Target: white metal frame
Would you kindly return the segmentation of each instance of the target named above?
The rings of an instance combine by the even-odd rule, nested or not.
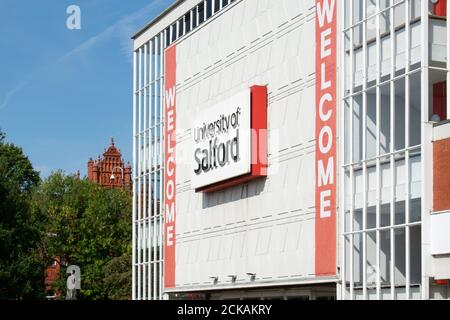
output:
[[[421,11],[422,35],[422,68],[418,70],[410,70],[410,50],[406,50],[404,73],[395,76],[396,66],[395,37],[394,12],[404,4],[405,26],[405,48],[410,48],[410,0],[392,1],[383,10],[380,5],[380,0],[376,0],[376,13],[367,15],[367,1],[361,1],[363,14],[360,21],[354,22],[354,2],[350,1],[342,5],[343,15],[349,14],[348,24],[341,27],[342,35],[341,70],[348,74],[342,75],[341,80],[349,83],[348,93],[342,84],[342,108],[350,109],[346,117],[343,109],[340,124],[343,128],[341,132],[342,140],[341,150],[348,152],[347,157],[341,156],[349,163],[343,163],[341,170],[342,177],[340,191],[350,193],[341,197],[345,203],[341,203],[340,208],[342,234],[340,238],[343,246],[340,259],[342,268],[341,277],[342,281],[341,298],[356,299],[356,290],[360,291],[358,297],[368,299],[368,288],[375,289],[377,300],[382,298],[380,253],[381,231],[390,231],[390,295],[393,300],[397,298],[395,278],[395,229],[405,230],[405,295],[407,299],[411,298],[410,241],[410,231],[412,227],[421,226],[424,215],[424,206],[422,205],[422,221],[412,222],[410,218],[410,156],[412,152],[423,151],[423,144],[410,146],[410,77],[421,70],[422,128],[421,141],[424,141],[425,123],[428,119],[428,100],[427,88],[428,80],[425,70],[428,66],[428,38],[428,7],[422,4]],[[404,79],[405,85],[405,126],[404,131],[405,145],[402,150],[395,149],[395,135],[396,81]],[[388,80],[381,81],[381,50],[380,23],[381,15],[388,13],[391,18],[390,30],[391,61],[390,76]],[[404,154],[405,164],[405,222],[395,224],[396,178],[396,155]],[[380,148],[381,112],[381,88],[384,84],[390,86],[390,151],[382,154]],[[391,187],[390,193],[390,226],[381,226],[381,158],[389,158]],[[375,88],[376,146],[375,157],[368,158],[367,147],[367,124],[368,100],[367,91]],[[370,19],[375,19],[376,29],[376,77],[374,86],[368,87],[368,63],[367,24]],[[362,95],[362,154],[360,161],[355,161],[354,156],[353,142],[355,130],[353,98]],[[368,198],[368,162],[375,162],[376,188],[375,213],[375,228],[369,228],[367,224]],[[355,170],[362,170],[363,184],[362,229],[356,231],[354,227],[354,214]],[[362,59],[363,81],[361,90],[355,90],[354,72],[355,56],[354,31],[356,27],[362,28]],[[367,282],[367,239],[369,232],[375,233],[375,264],[376,278],[374,284]],[[354,251],[354,235],[362,236],[362,263],[361,288],[355,288]],[[427,280],[423,275],[424,270],[422,266],[422,297],[427,297],[423,293],[428,288],[424,285]],[[350,222],[346,224],[347,209]],[[422,170],[426,165],[422,160]],[[422,174],[422,182],[427,178]],[[349,49],[345,44],[347,40],[349,44]],[[349,134],[345,135],[345,130],[349,130]],[[346,183],[351,183],[346,189]],[[421,3],[429,3],[424,0]]]
[[[167,34],[166,31],[160,33],[134,52],[133,116],[133,233],[132,237],[133,245],[133,251],[132,298],[137,300],[154,299],[162,299],[163,295],[163,250],[162,246],[163,240],[162,186],[164,173],[163,162],[163,152],[164,108],[163,104],[164,62],[164,51]]]
[[[422,69],[421,78],[421,103],[422,107],[421,112],[422,129],[421,134],[422,145],[421,150],[423,156],[422,167],[422,191],[423,199],[421,216],[422,224],[421,234],[422,242],[421,248],[423,257],[427,254],[428,242],[428,235],[429,217],[431,205],[431,198],[429,195],[432,185],[430,182],[430,178],[427,173],[427,168],[432,165],[429,160],[430,155],[428,152],[428,143],[426,143],[428,137],[427,122],[428,124],[429,96],[429,89],[428,91],[429,78],[429,1],[422,0],[421,7],[421,19],[422,23],[421,34],[421,60],[422,58],[421,65]],[[422,258],[421,264],[422,272],[422,277],[421,282],[422,290],[421,294],[423,299],[429,299],[429,279],[427,275],[428,273],[428,259]]]

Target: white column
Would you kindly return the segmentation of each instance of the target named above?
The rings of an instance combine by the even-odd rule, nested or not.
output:
[[[199,18],[200,14],[199,7],[198,5],[195,9],[196,11],[196,27],[200,26],[199,25],[200,20]]]
[[[354,165],[353,167],[354,157],[353,143],[354,135],[354,124],[353,119],[354,107],[353,103],[354,99],[353,95],[354,93],[354,65],[355,61],[354,50],[354,29],[353,25],[354,5],[353,1],[350,1],[350,25],[352,26],[350,32],[350,97],[351,95],[350,104],[350,144],[349,149],[350,157],[349,162],[352,164],[350,168],[350,193],[351,197],[350,208],[350,217],[349,215],[350,222],[349,231],[352,232],[354,231]],[[354,237],[353,232],[350,237],[350,249],[349,264],[350,299],[353,300],[354,298]]]
[[[338,22],[340,35],[341,39],[340,44],[338,42],[339,58],[340,60],[338,73],[340,73],[340,84],[341,102],[340,113],[338,110],[340,131],[338,158],[341,164],[340,170],[339,185],[343,188],[339,190],[345,190],[345,129],[345,117],[346,103],[344,97],[346,96],[345,89],[345,72],[346,68],[345,59],[345,46],[346,40],[345,31],[345,2],[341,1],[341,14]],[[337,235],[338,233],[338,252],[339,256],[338,263],[340,267],[340,272],[339,276],[340,283],[337,287],[337,300],[343,300],[346,296],[346,281],[345,272],[346,268],[345,259],[345,247],[346,243],[345,238],[345,192],[339,192],[339,213],[338,218],[339,224]],[[219,2],[222,6],[222,1]]]
[[[390,69],[390,142],[391,140],[390,149],[390,173],[391,183],[390,206],[390,247],[391,261],[390,265],[391,299],[395,300],[395,231],[393,227],[395,223],[395,209],[396,177],[395,172],[396,172],[394,152],[395,152],[395,76],[395,62],[396,58],[395,41],[395,27],[393,22],[394,20],[394,0],[390,0],[390,34],[391,38],[390,45],[391,64]]]
[[[376,65],[376,296],[379,301],[381,298],[381,286],[380,263],[380,223],[381,182],[380,165],[380,131],[381,123],[380,125],[381,91],[380,85],[381,73],[381,49],[380,26],[380,0],[376,0],[376,60],[377,58]]]
[[[136,236],[136,232],[135,228],[136,222],[136,134],[136,119],[137,107],[136,94],[137,85],[136,81],[137,69],[137,54],[135,50],[133,53],[133,152],[132,156],[133,168],[132,177],[133,175],[132,186],[133,191],[132,214],[132,299],[135,300],[136,298]]]
[[[405,137],[405,149],[406,147],[405,156],[405,223],[408,224],[410,221],[410,152],[408,148],[410,147],[410,77],[409,73],[410,69],[410,29],[409,6],[409,0],[405,0],[405,54],[406,52],[405,61]],[[405,230],[405,265],[406,299],[410,299],[410,227],[406,225]]]
[[[154,300],[155,298],[155,293],[153,289],[154,281],[155,265],[155,261],[153,252],[155,244],[154,237],[154,222],[153,209],[152,189],[152,185],[155,178],[154,174],[155,166],[156,166],[155,161],[154,147],[153,146],[155,143],[153,132],[154,128],[156,124],[155,115],[155,106],[153,102],[152,96],[153,88],[155,85],[154,80],[152,76],[155,70],[153,55],[155,51],[156,47],[156,42],[155,38],[152,38],[151,43],[151,49],[150,64],[151,66],[149,78],[152,84],[149,89],[149,93],[150,109],[151,110],[150,117],[150,124],[149,131],[151,139],[149,151],[150,155],[150,170],[149,191],[147,194],[149,201],[149,230],[151,249],[149,258],[151,262],[151,268],[149,271],[149,290],[151,293],[151,299]]]
[[[143,298],[145,301],[147,298],[147,289],[145,285],[146,281],[146,271],[149,266],[148,260],[146,259],[150,256],[147,255],[149,248],[145,240],[149,238],[146,233],[149,230],[145,227],[147,215],[146,204],[146,197],[147,191],[146,187],[147,175],[146,177],[147,171],[147,124],[147,97],[149,82],[148,84],[147,69],[148,43],[147,42],[144,46],[144,63],[143,67],[144,73],[144,99],[143,103],[144,123],[144,130],[143,134],[144,138],[143,155],[143,169],[144,173],[143,178],[143,195],[144,193],[143,202],[143,213],[144,223],[143,221],[144,229],[144,242],[146,247],[143,251],[143,259],[144,263],[143,268]]]
[[[164,159],[163,155],[164,151],[164,114],[164,74],[165,70],[164,63],[164,53],[165,33],[161,33],[160,36],[161,42],[162,44],[160,48],[160,66],[161,64],[160,73],[160,103],[159,107],[161,111],[160,124],[160,157],[159,161],[160,165],[159,174],[160,172],[159,189],[160,198],[159,215],[159,237],[158,241],[159,249],[158,261],[159,271],[159,299],[161,300],[163,297],[163,230],[163,180],[164,172],[163,165]]]
[[[142,162],[142,147],[141,143],[142,127],[142,97],[141,99],[142,91],[142,47],[139,50],[139,81],[138,79],[139,87],[138,118],[138,173],[137,171],[138,179],[138,242],[138,286],[137,299],[141,300],[142,293],[141,289],[142,283],[142,262],[141,258],[142,254],[142,226],[141,222],[142,214],[141,180]]]
[[[363,299],[367,300],[367,235],[366,231],[367,227],[367,155],[367,19],[367,5],[366,1],[363,1],[363,20],[362,24],[363,28],[362,50],[363,58],[363,92],[362,101],[363,99],[362,126],[363,130],[362,137],[362,157],[363,163],[362,167],[363,183],[363,195],[362,218],[362,228],[363,232],[361,233],[362,239],[362,258],[363,264],[362,268],[363,272]]]
[[[157,88],[156,84],[157,78],[157,67],[158,57],[156,53],[157,51],[157,45],[158,37],[155,37],[154,40],[154,65],[155,67],[153,81],[154,85],[153,92],[154,98],[153,102],[154,110],[153,117],[154,115],[154,122],[153,134],[154,138],[153,149],[153,153],[155,157],[153,172],[153,229],[152,227],[153,255],[154,268],[153,277],[153,289],[154,297],[157,298],[157,257],[156,253],[157,249],[156,245],[157,243],[156,239],[157,229],[157,212],[156,210],[157,206],[156,202],[157,176],[157,158],[156,160],[157,149],[158,115],[160,111],[157,105]]]
[[[422,252],[422,279],[421,283],[422,295],[422,299],[429,299],[429,280],[430,268],[429,264],[430,260],[429,251],[429,218],[432,208],[432,168],[433,164],[432,160],[431,143],[430,129],[428,124],[429,118],[429,72],[428,68],[429,64],[429,48],[428,44],[429,26],[428,1],[422,1],[421,10],[421,62],[422,66],[421,81],[421,121],[422,127],[421,134],[422,180],[422,206],[421,215],[422,223],[421,230]]]

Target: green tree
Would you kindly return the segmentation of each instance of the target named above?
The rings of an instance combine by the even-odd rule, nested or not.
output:
[[[128,250],[127,252],[120,256],[112,259],[106,264],[104,270],[105,274],[103,280],[103,287],[106,295],[109,299],[118,300],[128,300],[132,298],[130,293],[132,282],[132,275],[131,250]]]
[[[43,275],[44,265],[39,250],[40,234],[30,209],[30,202],[32,191],[38,184],[40,180],[38,172],[34,170],[29,160],[24,154],[21,148],[6,142],[4,133],[0,132],[0,299],[30,299],[43,297],[44,289]]]
[[[69,265],[75,264],[81,267],[81,296],[85,299],[130,299],[131,283],[122,278],[126,272],[126,260],[130,260],[131,226],[130,216],[131,210],[131,196],[129,192],[124,190],[103,188],[86,180],[82,179],[59,172],[54,172],[41,185],[33,197],[34,209],[39,219],[44,237],[43,242],[47,258],[59,256]],[[57,284],[63,293],[65,290],[65,267],[63,267],[61,280]],[[122,279],[115,283],[115,288],[111,290],[111,285],[106,279]]]

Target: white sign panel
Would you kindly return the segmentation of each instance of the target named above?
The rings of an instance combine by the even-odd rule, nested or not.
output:
[[[193,161],[192,176],[192,186],[196,189],[200,188],[236,177],[251,172],[251,96],[249,88],[198,114],[196,119],[192,128],[192,157]]]
[[[443,212],[445,213],[430,214],[430,221],[431,227],[430,231],[431,239],[431,244],[430,253],[433,255],[443,255],[450,254],[450,232],[449,234],[450,226],[450,212]]]

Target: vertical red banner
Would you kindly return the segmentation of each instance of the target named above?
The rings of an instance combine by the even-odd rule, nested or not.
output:
[[[320,276],[330,276],[336,274],[336,186],[337,179],[336,174],[336,114],[337,110],[336,91],[336,59],[337,55],[336,36],[337,26],[336,19],[336,0],[316,0],[316,151],[316,177],[315,200],[316,213],[315,228],[315,275]]]
[[[165,114],[165,168],[164,191],[164,288],[175,288],[175,252],[176,240],[175,236],[176,216],[176,132],[176,46],[174,45],[166,49],[165,54],[165,88],[164,92]]]
[[[447,0],[438,0],[436,4],[432,5],[434,6],[433,9],[434,14],[438,16],[445,17],[447,16]]]

